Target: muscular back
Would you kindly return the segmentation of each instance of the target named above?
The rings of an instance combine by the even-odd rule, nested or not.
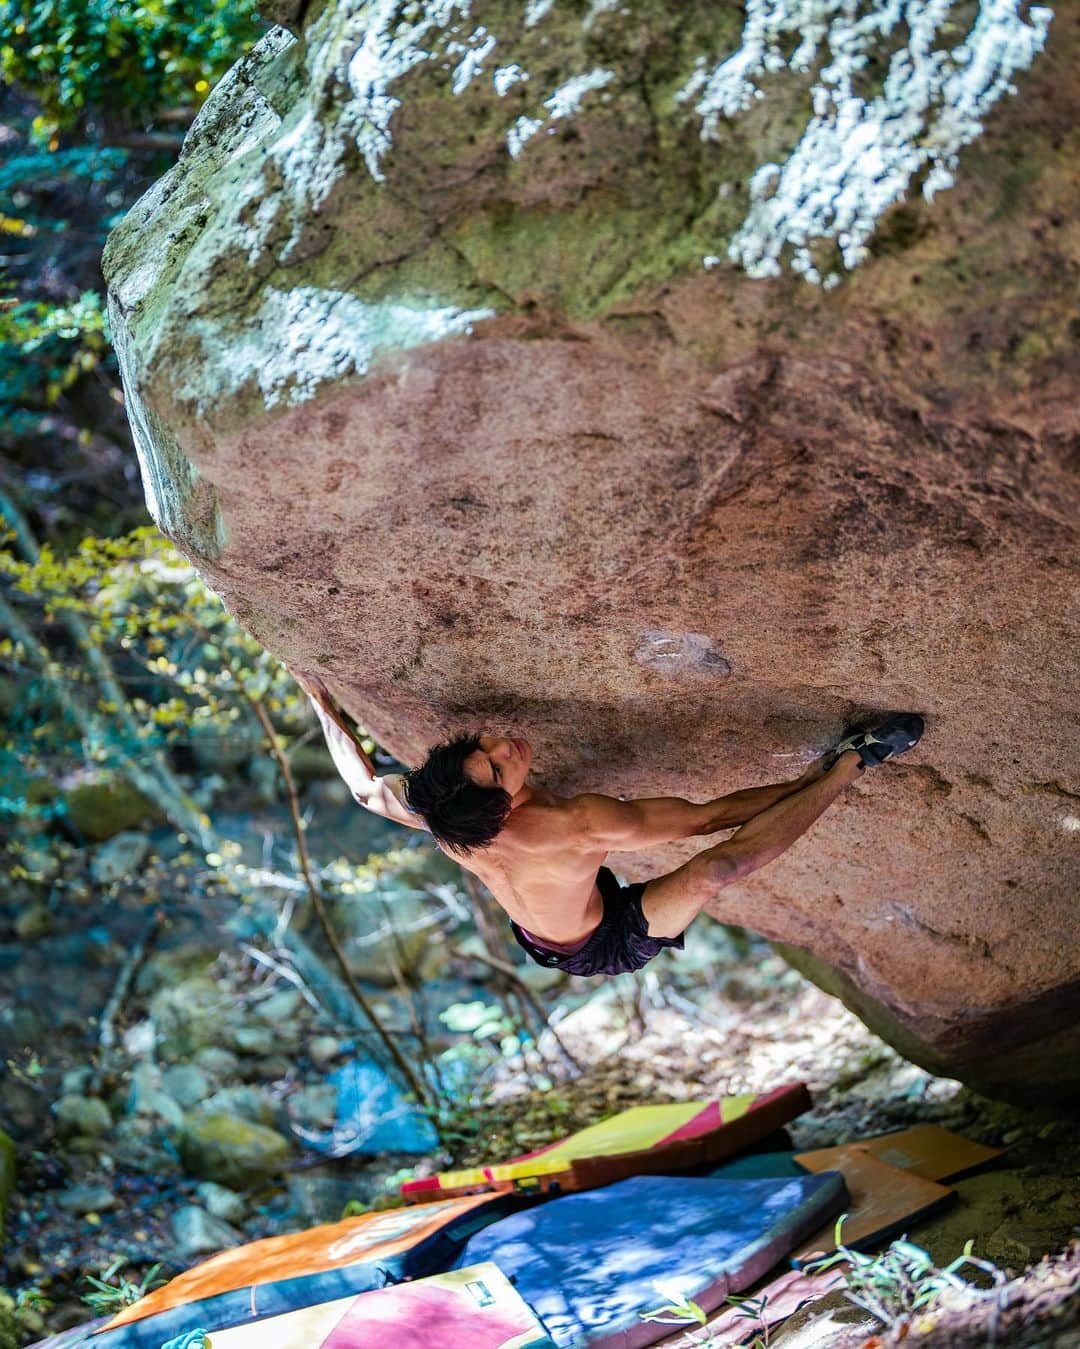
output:
[[[534,935],[569,944],[590,934],[602,915],[602,905],[595,877],[608,852],[581,829],[581,812],[577,798],[566,799],[537,790],[529,802],[512,812],[501,832],[488,847],[454,859],[483,882],[511,918]]]

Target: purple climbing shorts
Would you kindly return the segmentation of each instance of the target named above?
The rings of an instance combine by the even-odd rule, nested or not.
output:
[[[664,948],[683,949],[684,937],[664,938],[650,936],[640,903],[646,882],[621,886],[611,871],[602,866],[598,871],[597,882],[603,902],[603,914],[600,924],[578,949],[569,953],[561,952],[540,945],[511,920],[510,926],[515,938],[533,961],[541,966],[558,968],[575,975],[617,974],[641,968]]]

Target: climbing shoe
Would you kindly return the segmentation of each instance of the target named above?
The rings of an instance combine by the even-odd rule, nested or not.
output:
[[[923,735],[924,723],[922,716],[912,713],[893,713],[880,723],[871,728],[848,731],[826,757],[826,768],[831,768],[843,753],[853,750],[859,754],[863,768],[877,766],[898,755],[906,752],[915,746]]]

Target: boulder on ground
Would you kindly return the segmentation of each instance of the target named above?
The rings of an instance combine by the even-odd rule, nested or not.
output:
[[[91,878],[99,885],[109,885],[124,879],[134,877],[149,851],[149,841],[144,834],[134,831],[124,831],[115,835],[98,848],[90,865]]]
[[[150,1011],[156,1037],[158,1054],[165,1063],[186,1060],[203,1048],[215,1046],[228,1035],[227,1017],[230,1010],[228,998],[210,976],[196,975],[171,985],[160,988],[151,1001]]]
[[[173,169],[132,208],[105,252],[111,318],[150,509],[245,625],[289,664],[319,672],[345,707],[406,764],[452,729],[503,728],[533,742],[537,782],[559,791],[706,798],[798,774],[850,721],[893,708],[923,712],[928,731],[917,753],[863,781],[785,856],[722,895],[711,911],[810,954],[911,1057],[987,1089],[1054,1096],[1080,1084],[1077,1023],[1075,658],[1067,619],[1076,589],[1075,218],[1076,26],[1044,6],[939,4],[915,33],[894,5],[872,26],[834,5],[810,28],[799,5],[495,5],[382,6],[336,0],[268,33],[210,94]],[[702,845],[697,839],[612,860],[632,880],[674,867]]]
[[[188,1117],[179,1140],[180,1155],[187,1172],[200,1179],[212,1181],[232,1189],[242,1189],[260,1183],[281,1172],[288,1159],[290,1150],[288,1141],[273,1129],[234,1115],[219,1113],[197,1113]]]
[[[176,1211],[171,1220],[179,1256],[186,1259],[197,1255],[216,1251],[238,1244],[243,1240],[241,1234],[224,1221],[196,1205],[187,1205]]]
[[[161,819],[161,811],[151,800],[121,778],[80,784],[67,792],[65,800],[68,819],[76,831],[89,841],[102,842],[122,832],[143,824],[156,823]]]
[[[58,1130],[62,1136],[70,1138],[98,1138],[112,1127],[112,1116],[105,1102],[99,1098],[80,1095],[64,1095],[57,1103],[54,1109]]]
[[[196,1188],[196,1192],[204,1207],[211,1216],[229,1223],[239,1222],[243,1219],[246,1209],[244,1197],[233,1190],[211,1181],[203,1181]]]

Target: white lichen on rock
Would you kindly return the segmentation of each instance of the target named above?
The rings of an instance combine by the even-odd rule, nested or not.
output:
[[[461,60],[453,71],[452,90],[455,95],[461,94],[482,71],[483,63],[495,48],[497,39],[481,26],[475,30],[466,43],[453,41],[447,44],[447,52],[452,55],[461,54]]]
[[[545,120],[522,115],[515,122],[507,134],[507,148],[512,158],[517,158],[526,142],[544,125]]]
[[[493,74],[493,86],[498,97],[504,97],[509,90],[514,84],[528,81],[529,75],[520,65],[512,64],[507,66],[499,67]]]
[[[432,51],[422,44],[433,32],[446,30],[455,18],[465,19],[469,11],[469,0],[439,0],[415,7],[418,17],[412,21],[401,21],[398,0],[376,0],[372,5],[362,7],[359,16],[364,22],[362,39],[348,65],[348,83],[353,95],[352,115],[360,121],[355,138],[373,178],[382,181],[381,159],[390,146],[390,122],[401,101],[389,93],[389,86],[416,65],[430,58]]]
[[[815,283],[823,281],[810,249],[816,240],[835,240],[845,267],[854,268],[867,254],[866,244],[884,210],[904,196],[915,174],[925,173],[924,196],[951,185],[960,149],[978,137],[985,112],[1006,92],[1015,92],[1009,77],[1029,65],[1044,44],[1053,11],[1043,6],[1030,7],[1024,22],[1020,0],[984,0],[964,41],[952,46],[957,0],[878,0],[867,13],[857,0],[749,0],[741,48],[710,71],[702,63],[677,96],[684,101],[695,98],[704,140],[718,138],[720,125],[766,95],[757,81],[785,69],[806,74],[826,51],[829,55],[811,91],[813,115],[797,147],[784,164],[764,163],[750,180],[751,203],[747,219],[729,243],[728,256],[754,277],[780,274],[782,256],[791,249],[790,267]],[[892,54],[880,94],[868,99],[855,92],[854,84],[881,43],[903,24],[908,39]],[[787,58],[782,47],[795,39],[798,45]],[[832,270],[824,279],[834,285],[841,274]]]
[[[526,28],[534,27],[550,12],[556,0],[527,0],[524,17],[524,23]]]
[[[226,329],[210,319],[195,318],[190,329],[201,340],[206,363],[182,394],[191,398],[199,415],[208,410],[212,398],[231,395],[253,380],[259,387],[265,407],[297,405],[312,398],[322,384],[366,373],[376,356],[472,332],[472,325],[495,314],[489,309],[464,311],[452,306],[433,308],[396,303],[366,303],[347,293],[300,285],[287,291],[265,287],[258,309],[241,325],[233,324]],[[205,376],[206,368],[215,371],[215,385],[211,387]]]
[[[611,70],[595,69],[587,74],[577,75],[563,84],[543,103],[552,119],[565,118],[572,116],[576,113],[585,94],[606,87],[615,77]]]
[[[603,88],[610,84],[615,77],[612,71],[596,69],[588,73],[576,76],[561,85],[542,103],[548,114],[544,117],[519,116],[507,135],[507,147],[512,158],[517,158],[526,142],[534,136],[547,122],[571,117],[577,113],[582,100],[586,94]]]

